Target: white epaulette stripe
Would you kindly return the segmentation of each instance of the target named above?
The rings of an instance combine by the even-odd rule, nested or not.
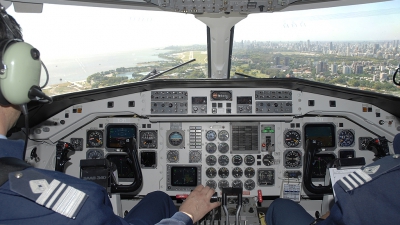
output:
[[[54,202],[60,194],[61,192],[62,191],[63,191],[66,186],[66,184],[62,183],[55,193],[53,195],[51,199],[46,203],[46,207],[48,208],[52,208],[50,207],[52,206]]]
[[[48,189],[43,192],[38,198],[35,202],[41,205],[45,205],[44,204],[54,191],[60,183],[61,182],[57,180],[53,180],[50,184]]]
[[[355,178],[357,181],[359,180],[363,183],[361,184],[365,184],[367,181],[362,178],[361,176],[354,172],[352,173],[351,173]]]
[[[54,179],[50,184],[48,189],[47,189],[38,197],[36,201],[37,203],[46,207],[58,213],[70,218],[74,219],[88,196],[83,192],[77,189],[67,185],[66,184]]]
[[[364,181],[359,178],[355,173],[352,173],[348,175],[351,176],[354,180],[358,182],[359,185],[363,185],[364,183]]]
[[[353,189],[351,185],[348,183],[342,178],[342,179],[339,180],[350,190]]]
[[[71,207],[67,215],[67,217],[71,217],[71,218],[75,216],[75,213],[80,205],[81,205],[82,200],[85,198],[86,194],[80,191],[79,192],[77,196],[73,202]]]
[[[72,187],[70,186],[69,185],[62,195],[58,200],[56,204],[52,207],[52,211],[53,210],[60,213],[62,208],[59,207],[64,203],[62,202],[67,201],[66,198],[71,191],[72,191]]]
[[[70,210],[72,204],[74,199],[75,199],[77,194],[78,194],[77,189],[73,188],[72,189],[69,193],[66,198],[66,201],[62,201],[64,202],[60,205],[61,209],[61,214],[66,215],[67,215]]]
[[[84,192],[81,191],[70,186],[68,186],[63,193],[56,203],[51,209],[63,215],[74,219],[80,208],[83,204],[84,200],[86,200],[87,196]]]
[[[359,169],[360,170],[356,170],[355,173],[360,176],[360,177],[364,179],[365,182],[368,182],[372,180],[372,178],[367,174],[361,170]]]
[[[351,176],[347,176],[343,178],[345,179],[352,184],[353,188],[353,189],[358,187],[360,185],[356,183]]]

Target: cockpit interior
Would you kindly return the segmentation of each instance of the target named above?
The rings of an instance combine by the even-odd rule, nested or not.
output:
[[[400,131],[400,90],[391,80],[400,60],[398,35],[399,29],[386,30],[387,36],[359,36],[347,41],[345,37],[341,38],[341,27],[324,26],[333,21],[353,21],[373,20],[381,15],[394,19],[399,13],[400,1],[356,1],[268,0],[252,1],[210,0],[109,1],[87,0],[28,0],[24,2],[3,1],[11,6],[6,10],[20,22],[27,41],[35,46],[34,35],[48,36],[47,41],[37,41],[42,60],[47,66],[50,81],[43,91],[52,97],[52,104],[30,101],[28,139],[25,160],[34,167],[57,171],[102,185],[108,191],[114,213],[122,217],[148,193],[159,190],[168,194],[178,206],[198,184],[216,189],[218,200],[222,198],[224,189],[232,191],[223,205],[205,216],[198,224],[263,224],[264,213],[275,198],[287,198],[299,203],[313,216],[326,213],[334,200],[329,175],[329,168],[359,167],[370,163],[381,157],[395,153],[394,138]],[[91,22],[102,43],[97,46],[86,44],[97,41],[95,37],[72,37],[73,47],[63,47],[63,40],[52,39],[53,34],[38,22],[38,17],[48,9],[54,19],[59,16],[50,10],[52,6],[68,9],[68,14],[74,17],[74,7],[83,7],[96,10],[125,10],[133,16],[129,21],[121,21],[104,13],[104,26],[118,26],[122,33],[130,29],[127,24],[132,24],[132,47],[142,45],[134,36],[148,35],[148,42],[153,43],[156,49],[149,53],[131,50],[130,43],[115,30],[108,32],[97,25],[96,20],[88,16],[80,19],[70,18],[72,25],[53,24],[56,30],[61,26],[66,34],[91,33]],[[177,32],[191,33],[192,25],[183,19],[180,23],[167,21],[175,15],[189,16],[197,22],[193,27],[201,26],[202,43],[185,42]],[[25,139],[25,122],[22,115],[10,139]],[[239,30],[244,27],[262,35],[262,40],[245,39],[247,33]],[[118,52],[126,50],[126,61],[121,55],[105,54],[105,49],[112,49],[114,45]],[[59,61],[52,61],[51,50],[59,46]],[[151,29],[153,23],[168,24],[171,28]],[[30,19],[38,25],[37,32],[30,34],[36,27],[24,26]],[[78,57],[71,54],[85,54],[87,49],[93,49],[93,56]],[[246,22],[261,14],[266,15],[265,19],[258,18],[255,24]],[[80,21],[87,26],[88,31],[73,24]],[[171,38],[164,47],[157,45],[164,39]],[[281,36],[277,36],[276,25],[282,30]],[[312,37],[323,32],[320,40]],[[46,80],[46,73],[42,70],[42,81]],[[358,11],[356,7],[365,7],[365,11]],[[300,40],[291,41],[297,34]],[[324,10],[338,10],[331,14]],[[317,13],[308,16],[309,11]],[[309,36],[302,36],[304,30]],[[161,16],[151,17],[160,12]],[[107,39],[103,41],[102,32]]]

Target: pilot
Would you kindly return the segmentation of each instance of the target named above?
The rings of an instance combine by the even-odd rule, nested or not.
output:
[[[329,212],[320,218],[315,219],[304,209],[299,204],[287,199],[278,199],[273,202],[268,209],[266,217],[266,221],[268,225],[308,225],[312,224],[327,225],[398,225],[400,221],[400,154],[394,154],[382,158],[349,174],[336,182],[333,187],[336,200]],[[398,134],[395,139],[400,137]]]
[[[215,190],[200,185],[195,188],[181,206],[178,211],[169,196],[159,190],[149,194],[143,199],[123,218],[115,215],[105,189],[95,183],[83,180],[58,172],[34,168],[22,160],[24,156],[24,142],[20,140],[10,140],[6,138],[6,134],[15,124],[21,113],[19,106],[5,101],[0,88],[0,220],[0,224],[133,224],[137,225],[144,224],[152,225],[157,224],[193,224],[202,218],[208,212],[221,204],[218,202],[210,203],[210,199]],[[0,3],[0,44],[4,44],[7,39],[22,39],[21,28],[12,16],[8,15],[3,6]],[[1,50],[9,47],[0,46]],[[16,92],[21,91],[15,88]]]

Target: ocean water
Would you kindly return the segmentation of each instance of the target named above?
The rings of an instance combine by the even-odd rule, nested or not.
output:
[[[120,67],[134,67],[138,63],[154,61],[165,61],[165,59],[158,57],[158,54],[167,52],[168,50],[145,49],[145,50],[123,52],[81,57],[73,57],[62,59],[53,60],[51,59],[42,59],[49,72],[50,79],[49,80],[49,85],[60,83],[68,81],[71,82],[85,80],[88,76],[101,71],[113,70]],[[42,67],[41,84],[43,84],[46,76],[43,68]],[[126,74],[127,77],[130,74]]]

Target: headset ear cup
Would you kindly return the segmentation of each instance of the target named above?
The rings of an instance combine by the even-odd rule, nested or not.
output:
[[[0,89],[4,98],[10,103],[14,105],[21,105],[27,103],[31,100],[28,95],[30,90],[33,86],[39,86],[41,67],[41,62],[39,57],[39,53],[34,47],[27,43],[17,40],[16,42],[9,44],[3,48],[2,63],[5,69],[5,73],[0,75]]]

